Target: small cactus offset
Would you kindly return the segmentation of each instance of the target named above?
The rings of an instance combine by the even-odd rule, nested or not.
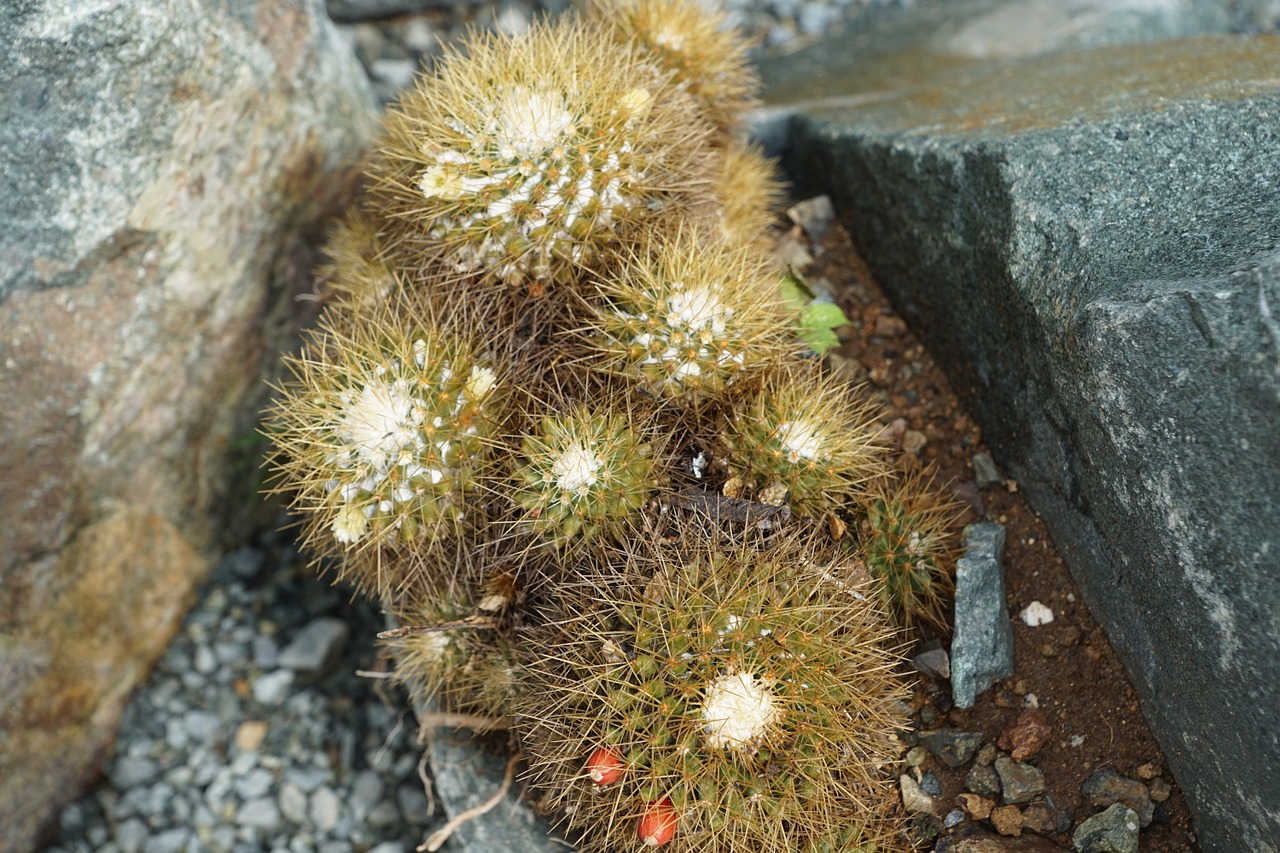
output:
[[[581,850],[608,853],[651,847],[723,853],[769,850],[893,852],[909,850],[891,785],[904,628],[941,620],[952,554],[949,507],[923,479],[893,480],[872,407],[808,356],[785,302],[767,231],[782,193],[774,164],[734,135],[758,88],[743,42],[694,0],[601,0],[516,36],[473,33],[389,109],[364,196],[333,233],[322,272],[325,312],[279,390],[265,428],[276,443],[274,491],[291,495],[308,550],[381,604],[398,625],[382,635],[394,672],[416,703],[505,728],[529,761],[529,777]]]
[[[868,497],[861,532],[860,552],[886,606],[895,619],[904,626],[923,624],[939,630],[946,630],[947,604],[954,586],[952,573],[958,550],[956,539],[952,532],[960,512],[960,506],[930,479],[915,473],[898,478],[883,478],[875,483]]]

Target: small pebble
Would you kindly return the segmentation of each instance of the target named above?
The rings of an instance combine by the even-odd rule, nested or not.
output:
[[[900,788],[903,804],[907,811],[928,814],[934,813],[936,809],[933,798],[921,789],[920,785],[909,775],[903,773],[900,777]]]
[[[1037,768],[1024,762],[1016,762],[1002,755],[993,763],[1000,780],[1003,799],[1006,804],[1019,804],[1028,802],[1043,793],[1045,789],[1045,780],[1042,772]]]
[[[984,820],[989,817],[995,806],[994,801],[972,793],[958,795],[957,800],[963,809],[972,817],[977,820]]]
[[[1050,608],[1038,601],[1032,601],[1029,605],[1022,610],[1019,615],[1023,622],[1030,627],[1036,627],[1047,624],[1052,623],[1054,619],[1054,613]]]
[[[972,461],[976,484],[979,489],[984,489],[1003,484],[1005,480],[1000,474],[991,456],[986,453],[978,453],[973,456]]]
[[[953,809],[944,817],[943,826],[949,829],[957,825],[965,820],[965,812],[960,809]]]
[[[237,728],[233,741],[236,748],[242,751],[251,752],[258,750],[265,739],[268,729],[266,722],[255,720],[250,720],[241,723]]]
[[[992,809],[990,819],[994,828],[1002,835],[1009,836],[1021,836],[1023,824],[1023,817],[1021,812],[1015,805],[1006,805]]]
[[[1085,820],[1078,826],[1072,836],[1072,843],[1078,853],[1139,853],[1139,825],[1137,813],[1120,803],[1115,803],[1104,811]]]

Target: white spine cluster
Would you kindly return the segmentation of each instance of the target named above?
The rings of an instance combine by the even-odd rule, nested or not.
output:
[[[454,376],[447,364],[438,367],[434,376],[424,377],[419,372],[428,366],[427,344],[420,340],[414,343],[413,366],[408,366],[391,357],[368,372],[358,386],[337,394],[338,409],[331,423],[331,439],[336,446],[326,462],[342,473],[327,483],[327,492],[336,493],[341,504],[330,527],[338,543],[355,544],[368,533],[371,520],[380,515],[387,516],[431,497],[431,488],[456,474],[456,442],[477,435],[476,425],[454,430],[458,414],[469,404],[479,402],[491,392],[496,378],[488,368],[473,368],[466,383],[450,401],[439,398],[439,392]]]
[[[675,364],[674,369],[667,373],[667,381],[679,387],[704,375],[704,369],[719,370],[742,366],[743,354],[733,352],[728,345],[731,341],[730,326],[736,313],[734,308],[725,304],[715,287],[689,287],[677,283],[668,297],[653,308],[663,316],[662,326],[649,325],[650,313],[631,314],[621,311],[616,312],[621,320],[645,325],[648,330],[635,335],[629,343],[647,354],[640,365]]]
[[[503,279],[514,282],[529,274],[547,275],[554,254],[578,263],[584,259],[588,244],[575,236],[575,231],[604,229],[613,224],[615,210],[639,203],[626,189],[642,177],[622,164],[632,150],[631,143],[619,140],[615,151],[601,149],[598,139],[609,137],[588,126],[571,110],[572,99],[559,91],[516,86],[506,89],[495,101],[483,129],[478,129],[469,150],[433,150],[434,142],[423,151],[435,161],[419,176],[418,187],[426,198],[461,201],[457,215],[437,217],[428,233],[441,241],[461,232],[484,232],[484,239],[460,247],[453,260],[460,273],[494,268]],[[632,93],[621,106],[624,112],[639,111],[649,98]]]
[[[775,725],[780,715],[776,700],[770,688],[750,673],[739,671],[722,675],[707,687],[701,707],[702,727],[708,742],[713,747],[746,750],[755,749]]]
[[[551,472],[559,489],[585,496],[590,488],[597,480],[597,472],[604,463],[599,455],[588,449],[575,445],[563,452],[553,464]]]
[[[803,459],[811,461],[824,458],[822,436],[817,425],[806,419],[798,419],[780,424],[776,433],[779,441],[787,453],[787,461],[794,464]]]

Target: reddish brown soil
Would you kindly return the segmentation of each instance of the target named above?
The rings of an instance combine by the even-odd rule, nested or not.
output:
[[[1070,816],[1072,828],[1102,809],[1083,798],[1080,785],[1098,768],[1108,768],[1127,778],[1172,784],[1172,796],[1157,805],[1154,822],[1140,833],[1141,850],[1162,853],[1198,851],[1187,807],[1140,710],[1136,695],[1101,629],[1083,606],[1082,599],[1043,522],[1029,506],[1013,481],[978,492],[974,482],[973,455],[986,451],[979,428],[956,397],[942,371],[893,310],[843,231],[835,226],[804,275],[824,280],[853,323],[840,332],[843,343],[832,362],[853,379],[868,382],[868,391],[884,404],[886,424],[902,417],[906,429],[922,432],[928,442],[915,453],[901,453],[903,467],[932,466],[971,504],[962,521],[993,520],[1005,526],[1007,541],[1004,557],[1009,612],[1014,626],[1015,674],[981,695],[973,709],[951,709],[947,686],[917,676],[913,722],[919,730],[953,727],[985,733],[984,744],[995,744],[1028,704],[1035,701],[1051,731],[1046,743],[1027,759],[1044,773],[1049,798]],[[943,784],[938,817],[955,808],[972,762],[952,770],[930,755],[922,769],[936,772]],[[1034,600],[1053,609],[1053,623],[1030,628],[1016,614]],[[926,838],[943,830],[941,820],[919,818],[923,850],[934,846]],[[1070,831],[1047,836],[1066,849],[1071,849]],[[992,822],[967,819],[953,834],[979,824],[990,830]],[[1009,842],[1009,849],[1038,849],[1025,840]],[[949,638],[918,636],[922,649],[929,639],[949,645]]]

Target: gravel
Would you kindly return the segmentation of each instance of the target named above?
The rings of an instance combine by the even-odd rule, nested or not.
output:
[[[377,610],[344,588],[335,588],[309,571],[287,534],[266,531],[253,543],[228,555],[215,570],[169,649],[124,714],[113,758],[104,767],[104,781],[61,813],[60,831],[46,853],[117,850],[121,853],[177,853],[181,851],[400,852],[415,847],[443,817],[433,815],[417,768],[421,754],[405,698],[387,682],[355,674],[379,667],[372,639],[383,622]],[[307,660],[282,654],[300,638],[315,651]]]

